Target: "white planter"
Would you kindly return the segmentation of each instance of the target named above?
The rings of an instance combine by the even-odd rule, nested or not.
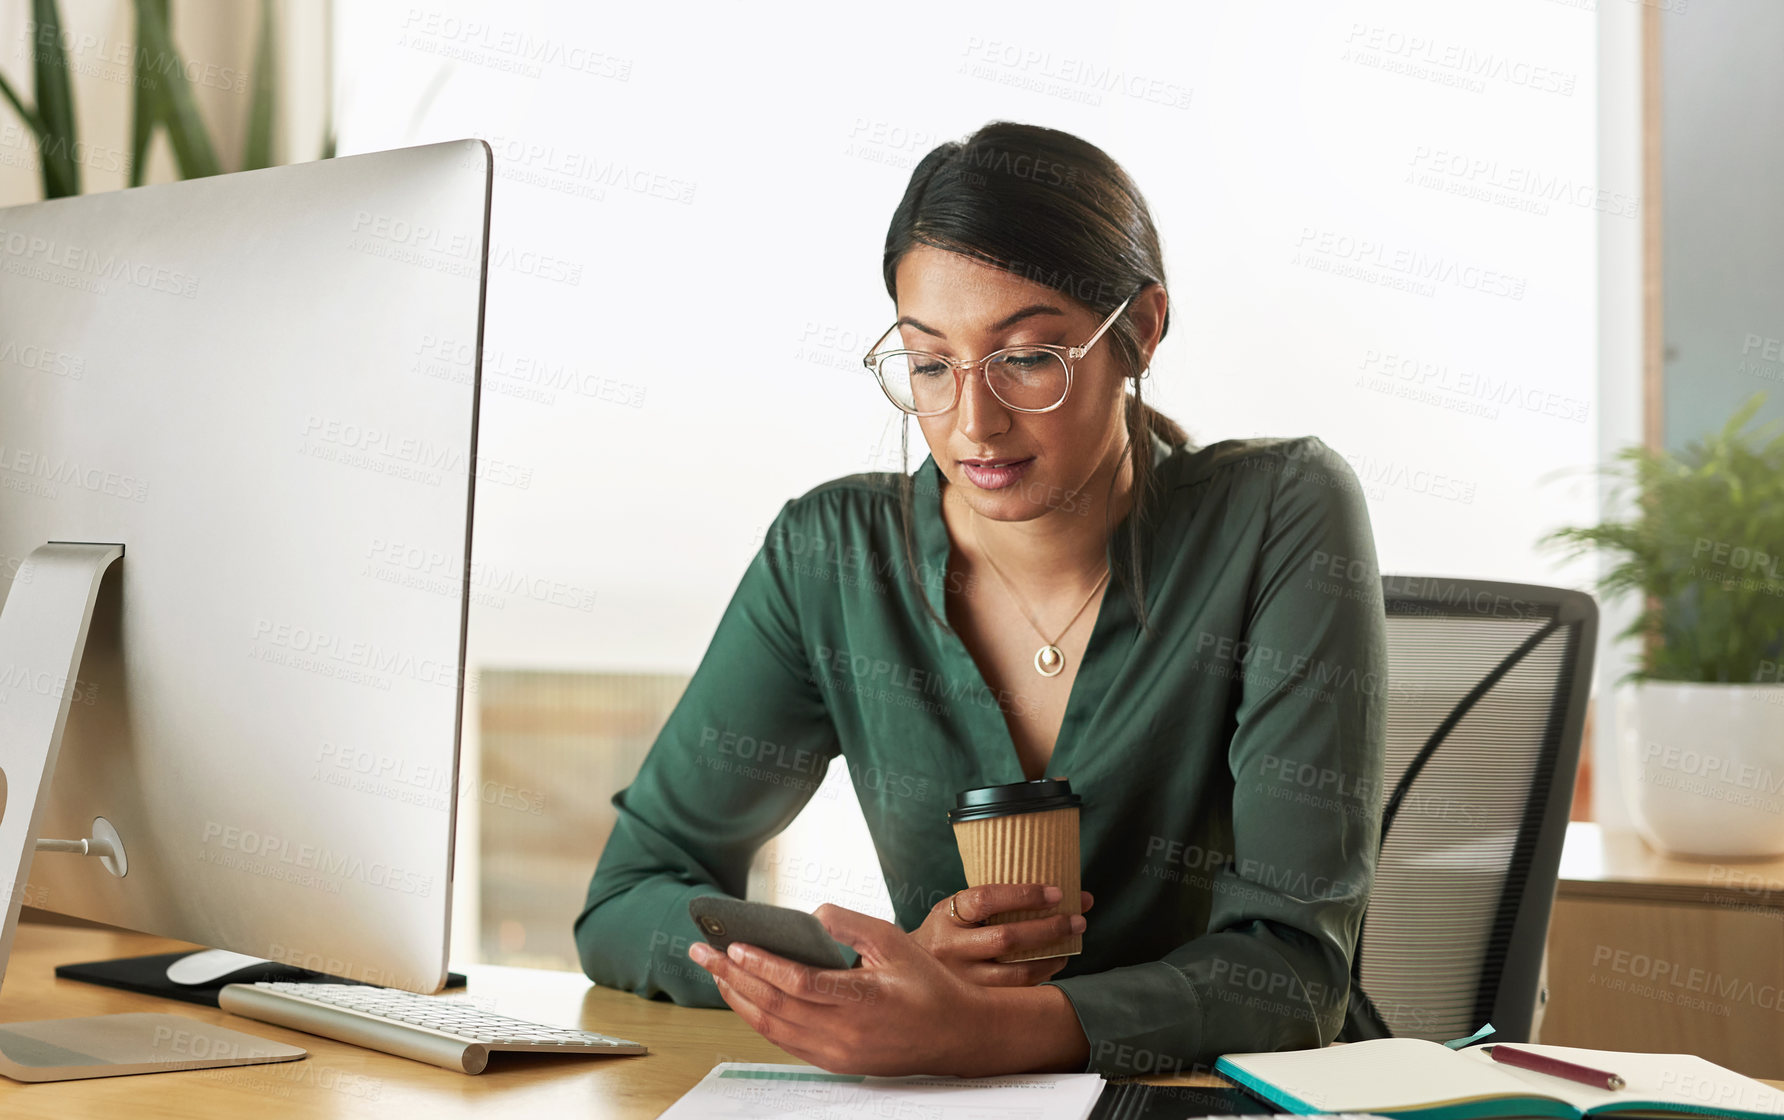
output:
[[[1669,855],[1703,859],[1763,858],[1784,855],[1784,684],[1725,684],[1641,681],[1624,695],[1621,772],[1636,826],[1649,843]]]

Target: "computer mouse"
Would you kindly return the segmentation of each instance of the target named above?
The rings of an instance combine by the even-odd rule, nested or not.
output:
[[[223,978],[235,972],[268,964],[266,959],[228,951],[212,949],[195,952],[184,956],[170,963],[166,970],[168,980],[177,984],[194,987],[213,986]]]

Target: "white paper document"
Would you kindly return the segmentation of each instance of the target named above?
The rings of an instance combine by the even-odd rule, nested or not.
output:
[[[756,1120],[760,1118],[796,1117],[811,1120],[1086,1120],[1106,1083],[1099,1074],[1029,1074],[973,1079],[933,1076],[887,1078],[828,1073],[814,1066],[749,1063],[721,1063],[660,1116],[659,1120]]]

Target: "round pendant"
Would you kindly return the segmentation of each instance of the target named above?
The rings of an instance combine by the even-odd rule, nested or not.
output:
[[[1062,651],[1054,645],[1049,644],[1040,648],[1035,655],[1034,663],[1037,672],[1044,676],[1049,677],[1057,676],[1063,669],[1064,659]]]

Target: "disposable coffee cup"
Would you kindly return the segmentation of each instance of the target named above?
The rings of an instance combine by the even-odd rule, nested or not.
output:
[[[1059,886],[1063,896],[1058,904],[1040,909],[1008,912],[990,917],[986,923],[993,925],[1055,915],[1081,913],[1079,834],[1080,797],[1072,792],[1068,781],[1060,777],[966,790],[957,794],[955,807],[948,811],[969,886],[999,883],[1033,883]],[[1080,954],[1082,935],[1071,934],[1047,944],[1014,951],[995,958],[1002,964]]]

